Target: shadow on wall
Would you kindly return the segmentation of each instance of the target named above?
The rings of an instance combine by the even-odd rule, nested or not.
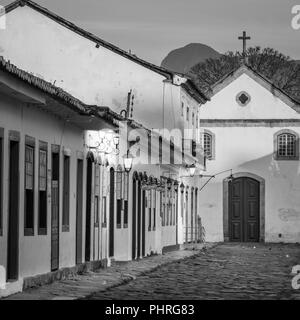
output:
[[[280,220],[287,222],[288,221],[300,221],[300,164],[299,160],[274,160],[274,154],[269,154],[269,155],[243,163],[238,167],[234,169],[234,173],[245,172],[255,173],[265,179],[266,183],[266,201],[268,201],[267,196],[271,198],[272,202],[268,203],[268,207],[274,208],[276,207]]]

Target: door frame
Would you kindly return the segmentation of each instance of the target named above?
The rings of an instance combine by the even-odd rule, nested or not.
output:
[[[265,242],[265,180],[261,177],[255,174],[247,172],[241,172],[233,174],[232,173],[233,179],[240,178],[251,178],[258,181],[259,183],[259,222],[260,226],[259,231],[259,242]],[[228,177],[223,180],[223,229],[224,241],[228,243],[230,238],[229,235],[229,185],[230,177]]]

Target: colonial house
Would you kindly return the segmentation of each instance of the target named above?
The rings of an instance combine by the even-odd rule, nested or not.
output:
[[[197,197],[197,187],[188,187],[197,184],[194,177],[187,176],[186,167],[182,165],[182,158],[188,163],[194,163],[199,160],[183,150],[155,131],[150,130],[133,120],[129,120],[105,107],[87,105],[56,86],[22,70],[1,58],[0,63],[1,98],[0,139],[0,169],[1,176],[0,205],[0,296],[4,296],[21,290],[33,284],[39,284],[63,277],[66,273],[110,264],[111,259],[126,260],[141,258],[153,253],[161,253],[168,248],[177,247],[185,241],[194,241],[198,240]],[[125,170],[122,148],[128,149],[128,140],[131,153],[136,145],[139,156],[134,159],[132,170]],[[128,132],[123,140],[122,122],[126,123]],[[186,189],[186,199],[182,196]],[[101,149],[101,143],[106,147]]]
[[[99,190],[114,190],[105,199],[109,205],[109,213],[110,227],[108,240],[108,256],[113,259],[124,260],[141,257],[152,252],[162,252],[163,248],[175,247],[184,241],[196,241],[196,228],[198,224],[198,191],[199,180],[195,177],[189,177],[186,168],[194,164],[198,170],[204,168],[204,157],[200,143],[200,108],[209,99],[197,89],[192,80],[152,64],[103,40],[33,2],[28,0],[14,2],[6,7],[6,29],[1,32],[0,43],[2,55],[21,68],[62,88],[87,105],[108,106],[113,118],[119,121],[120,115],[130,124],[144,130],[140,138],[146,134],[147,138],[142,139],[135,145],[148,150],[148,145],[155,146],[149,137],[153,134],[167,148],[160,153],[169,160],[149,164],[145,159],[139,164],[135,163],[128,177],[120,168],[124,161],[118,155],[109,165],[109,178],[100,180]],[[141,189],[147,177],[150,181],[172,181],[172,189],[166,189],[162,197]],[[156,220],[156,225],[150,225],[150,217],[146,228],[146,211],[150,209],[163,217],[162,211],[176,213],[179,219],[166,219],[162,221],[161,232],[158,226],[159,218],[152,218],[151,223]],[[98,159],[99,147],[104,138],[97,133],[87,133],[91,137],[92,149],[97,154],[90,158],[92,175],[94,171],[95,159]],[[170,157],[170,148],[175,157],[180,158],[180,162],[172,163]],[[181,133],[181,138],[177,139],[174,130]],[[92,202],[91,211],[99,204]],[[166,130],[156,136],[160,129]],[[137,195],[132,191],[137,187]],[[174,189],[179,190],[176,197]],[[137,209],[133,209],[136,200]],[[170,138],[175,140],[170,144]],[[153,150],[149,153],[155,155]]]
[[[6,295],[22,288],[24,279],[68,267],[72,267],[85,261],[96,260],[101,264],[105,259],[105,244],[98,240],[99,249],[91,246],[91,235],[86,232],[91,226],[88,213],[91,193],[87,186],[90,182],[89,158],[90,153],[86,145],[85,130],[98,130],[109,127],[115,128],[112,123],[92,114],[84,104],[59,88],[18,68],[0,57],[0,115],[0,243],[1,287],[7,287],[4,291],[0,290],[0,295]],[[100,236],[95,230],[93,237]]]
[[[278,88],[271,82],[247,65],[243,66],[229,74],[213,86],[211,100],[201,110],[201,123],[203,144],[207,158],[207,175],[216,175],[203,188],[200,194],[200,210],[207,241],[231,241],[300,242],[300,212],[299,145],[300,123],[300,103]],[[202,178],[202,185],[206,182],[208,178]]]

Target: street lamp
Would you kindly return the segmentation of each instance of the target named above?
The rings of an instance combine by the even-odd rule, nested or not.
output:
[[[133,158],[131,154],[127,153],[127,155],[123,157],[124,166],[125,172],[129,173],[131,171],[133,162]]]
[[[192,178],[195,174],[196,168],[195,164],[193,164],[188,167],[189,169],[189,173]]]

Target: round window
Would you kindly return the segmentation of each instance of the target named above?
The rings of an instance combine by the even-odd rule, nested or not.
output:
[[[236,99],[237,103],[241,106],[245,106],[250,102],[251,98],[249,94],[247,92],[243,91],[239,93],[236,97]]]

